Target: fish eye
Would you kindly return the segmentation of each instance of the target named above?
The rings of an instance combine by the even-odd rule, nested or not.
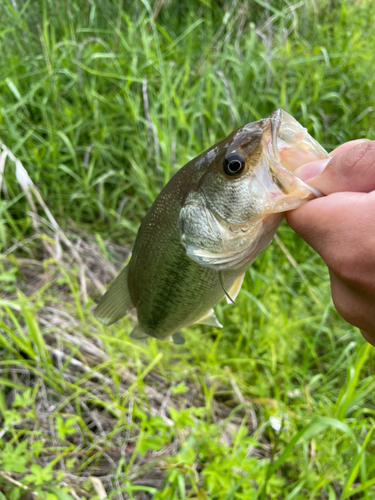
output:
[[[224,164],[223,166],[225,174],[232,176],[240,174],[244,169],[245,167],[245,162],[244,158],[240,155],[236,154],[232,154],[224,159]]]

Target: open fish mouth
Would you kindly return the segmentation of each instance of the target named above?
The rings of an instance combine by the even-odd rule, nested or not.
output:
[[[198,264],[219,271],[242,268],[246,269],[261,251],[270,243],[286,211],[295,209],[310,200],[323,195],[319,191],[307,185],[293,173],[300,165],[330,156],[299,122],[283,110],[277,109],[267,118],[244,126],[231,136],[234,144],[241,143],[241,138],[247,135],[260,139],[260,146],[256,153],[249,153],[256,155],[256,161],[248,175],[236,180],[238,185],[241,181],[244,188],[237,188],[235,199],[246,197],[253,210],[247,217],[239,217],[234,205],[231,213],[227,213],[223,197],[215,196],[215,189],[210,185],[192,193],[186,200],[180,214],[180,235],[188,256]],[[243,203],[238,205],[244,213]],[[231,144],[228,150],[232,150]]]
[[[269,120],[271,123],[271,133],[274,156],[291,172],[303,164],[310,162],[330,157],[329,155],[321,145],[308,133],[307,129],[300,124],[297,120],[282,109],[278,109],[270,115]]]
[[[268,182],[267,186],[270,196],[264,213],[272,213],[283,212],[297,208],[307,201],[317,197],[323,196],[321,192],[310,186],[294,175],[294,171],[303,164],[330,157],[323,148],[296,119],[281,109],[276,109],[266,121],[262,138],[263,152],[266,158],[273,182],[277,189]]]

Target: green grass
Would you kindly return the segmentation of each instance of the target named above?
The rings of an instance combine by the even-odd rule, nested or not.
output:
[[[103,484],[109,498],[173,500],[189,498],[218,500],[257,499],[375,499],[374,392],[374,349],[365,343],[357,330],[340,319],[331,303],[328,273],[320,258],[284,224],[279,231],[280,238],[299,265],[293,268],[278,243],[269,247],[249,270],[236,306],[219,304],[216,315],[225,328],[193,327],[186,331],[187,344],[180,346],[150,340],[145,343],[130,340],[131,316],[106,329],[91,315],[101,284],[108,283],[127,256],[122,247],[130,248],[141,219],[159,191],[178,168],[239,125],[265,116],[279,105],[299,119],[328,150],[345,141],[360,137],[374,138],[375,5],[369,1],[283,3],[258,1],[126,2],[15,2],[0,1],[0,139],[21,161],[71,244],[59,233],[60,255],[54,229],[29,215],[30,206],[16,179],[13,161],[7,160],[0,202],[0,450],[0,499],[16,500],[24,495],[21,484],[45,500],[98,499]],[[47,218],[43,208],[37,204],[40,217]],[[161,7],[154,22],[150,17]]]

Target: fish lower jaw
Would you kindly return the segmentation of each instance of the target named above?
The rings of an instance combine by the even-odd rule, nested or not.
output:
[[[290,210],[293,210],[298,208],[307,202],[318,197],[323,195],[317,190],[309,190],[310,192],[306,191],[306,197],[294,196],[287,196],[276,194],[272,200],[272,197],[266,205],[265,203],[265,213],[270,215],[284,213]],[[312,191],[318,191],[316,193]]]

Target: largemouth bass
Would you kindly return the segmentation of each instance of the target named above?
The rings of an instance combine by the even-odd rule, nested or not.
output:
[[[305,163],[330,156],[295,119],[279,108],[268,118],[244,125],[188,163],[175,174],[161,192],[147,213],[139,229],[130,261],[105,293],[95,311],[95,317],[108,326],[128,313],[131,307],[137,308],[138,325],[131,335],[135,338],[154,337],[158,339],[172,339],[177,343],[184,342],[179,329],[195,323],[221,327],[215,316],[213,308],[223,298],[234,301],[241,287],[246,270],[258,255],[271,241],[286,211],[297,208],[320,194],[295,176],[293,170]]]

